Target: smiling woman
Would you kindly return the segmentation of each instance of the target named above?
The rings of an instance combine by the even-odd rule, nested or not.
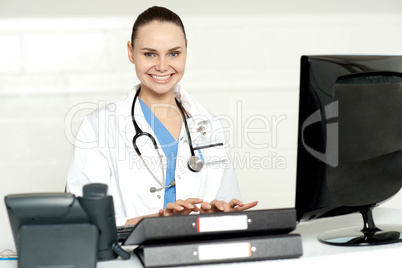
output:
[[[164,22],[154,21],[140,27],[137,31],[137,36],[133,39],[134,43],[127,42],[129,60],[135,65],[137,76],[141,82],[142,91],[140,95],[141,100],[145,90],[151,94],[155,93],[160,94],[170,94],[174,93],[171,89],[183,78],[187,55],[186,43],[182,29],[173,23],[169,22]]]
[[[123,101],[116,103],[113,109],[102,108],[93,112],[85,118],[77,134],[73,159],[68,174],[68,190],[77,195],[82,195],[82,188],[85,184],[94,182],[107,184],[114,201],[117,225],[135,224],[144,217],[153,216],[168,216],[196,212],[205,213],[239,211],[257,206],[257,201],[243,205],[221,124],[200,104],[195,100],[178,84],[184,75],[187,56],[187,42],[184,27],[180,17],[168,9],[160,7],[151,7],[139,15],[133,27],[131,41],[127,42],[128,58],[135,66],[136,75],[140,81]],[[130,122],[125,121],[130,117]]]

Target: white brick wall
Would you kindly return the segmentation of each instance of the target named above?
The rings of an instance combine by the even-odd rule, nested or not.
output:
[[[182,16],[189,40],[187,72],[181,83],[202,103],[216,115],[226,119],[225,126],[234,128],[232,154],[241,162],[247,157],[260,157],[268,161],[286,160],[286,168],[282,169],[275,165],[264,169],[246,166],[236,169],[245,201],[260,200],[260,208],[285,207],[294,206],[299,69],[300,55],[308,54],[402,54],[402,2],[389,0],[373,1],[369,8],[364,0],[355,0],[353,6],[362,8],[345,12],[339,7],[333,12],[326,10],[320,1],[309,0],[305,6],[296,1],[298,9],[286,7],[289,2],[257,1],[255,7],[245,6],[238,1],[227,1],[227,5],[219,4],[211,16],[204,12],[207,8],[200,2],[183,5],[180,1],[169,2],[174,10]],[[135,76],[133,67],[127,60],[126,43],[130,38],[132,23],[145,4],[141,4],[141,9],[137,6],[133,7],[133,16],[127,16],[127,9],[121,11],[121,17],[115,7],[112,16],[94,16],[96,5],[87,10],[90,16],[75,17],[67,14],[57,17],[49,9],[44,16],[17,16],[18,12],[9,7],[13,15],[0,17],[0,171],[1,177],[0,198],[10,193],[29,192],[63,191],[72,147],[65,136],[64,121],[69,110],[75,105],[87,102],[96,105],[101,101],[108,103],[122,98],[138,81]],[[246,144],[246,138],[242,135],[246,121],[252,119],[250,127],[265,128],[264,121],[253,119],[257,115],[264,116],[268,123],[273,123],[272,117],[287,117],[277,124],[277,136],[276,147],[272,146],[273,133],[249,134],[251,141],[257,144],[270,143],[268,148],[256,149]],[[14,247],[4,206],[0,206],[0,249]],[[80,118],[88,111],[83,111],[74,117],[73,130],[77,128]],[[401,197],[388,202],[391,206],[402,207]],[[100,14],[105,14],[106,1],[100,6]],[[201,13],[195,12],[199,4]],[[25,9],[21,14],[31,14]],[[242,121],[238,120],[240,109]],[[80,9],[80,14],[86,13]]]

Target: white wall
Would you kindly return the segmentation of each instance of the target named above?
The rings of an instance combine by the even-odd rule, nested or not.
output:
[[[260,208],[290,207],[294,205],[299,69],[300,55],[308,54],[402,54],[402,2],[387,0],[376,1],[354,0],[323,1],[319,0],[295,1],[178,1],[137,1],[62,1],[38,0],[10,1],[0,0],[0,150],[1,198],[10,193],[64,191],[65,179],[72,148],[67,135],[75,131],[82,117],[89,109],[71,112],[78,107],[90,107],[120,100],[138,81],[126,55],[126,43],[130,37],[132,24],[136,16],[147,7],[154,4],[165,5],[179,14],[185,23],[189,44],[187,72],[181,83],[211,111],[222,119],[228,131],[234,161],[245,201],[260,200]],[[4,205],[0,205],[0,251],[5,248],[14,248]],[[402,208],[402,197],[398,196],[385,204]],[[65,118],[68,122],[74,114],[72,127],[65,126]],[[259,129],[246,135],[245,129]],[[260,149],[255,145],[267,145]]]

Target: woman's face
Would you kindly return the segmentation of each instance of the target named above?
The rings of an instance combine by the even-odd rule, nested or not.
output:
[[[130,42],[128,42],[128,52],[130,61],[134,64],[137,76],[141,82],[141,87],[150,90],[154,93],[163,94],[173,90],[173,87],[180,81],[184,74],[186,59],[187,55],[186,42],[182,29],[178,26],[169,22],[161,22],[155,21],[139,27],[134,43],[134,47],[132,50]]]

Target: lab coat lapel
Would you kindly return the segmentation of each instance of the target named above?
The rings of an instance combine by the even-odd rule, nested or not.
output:
[[[158,154],[164,156],[163,151],[151,127],[150,127],[143,114],[141,106],[137,98],[134,109],[134,115],[137,124],[142,131],[151,134],[154,138],[158,147],[158,151],[155,150],[150,138],[143,136],[137,139],[137,145],[144,160],[151,170],[162,183],[163,178],[162,167],[159,160]],[[132,104],[135,94],[138,89],[137,85],[129,94],[120,107],[116,112],[118,118],[124,118],[124,123],[119,125],[121,133],[122,133],[125,146],[129,153],[134,153],[137,161],[141,161],[135,152],[133,144],[133,139],[136,134],[131,115]],[[138,163],[140,167],[146,168],[142,163]]]
[[[211,124],[210,119],[207,115],[211,114],[201,106],[196,100],[192,99],[189,95],[180,85],[176,85],[175,90],[175,96],[181,103],[186,112],[189,116],[189,119],[187,121],[191,138],[193,142],[193,146],[194,145],[204,142],[201,140],[204,140],[206,135],[202,135],[203,133],[208,134],[207,130],[211,128]],[[200,135],[205,136],[199,141]],[[204,131],[199,127],[203,127],[206,131]]]

